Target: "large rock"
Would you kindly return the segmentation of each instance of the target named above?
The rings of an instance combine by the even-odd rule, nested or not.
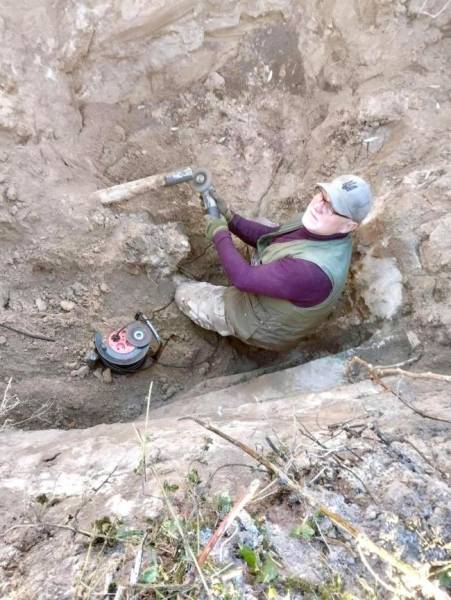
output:
[[[393,123],[402,119],[409,106],[408,97],[405,92],[386,90],[365,98],[361,101],[359,109],[359,120],[371,123],[376,121],[380,124]]]
[[[421,245],[420,254],[423,265],[430,271],[436,273],[444,270],[449,271],[451,264],[451,215],[449,214],[427,225],[427,228],[430,232],[428,239]]]
[[[381,258],[375,257],[368,253],[363,259],[359,267],[357,286],[373,319],[392,319],[398,312],[402,306],[403,294],[403,277],[397,265],[396,257],[387,257]]]
[[[388,193],[382,196],[378,196],[374,199],[374,203],[370,213],[360,226],[357,231],[356,237],[359,243],[365,246],[375,246],[383,243],[386,237],[387,223],[387,206],[392,198],[392,194]]]
[[[157,225],[142,222],[136,217],[123,219],[120,225],[114,232],[107,244],[107,251],[102,258],[104,266],[122,262],[132,268],[144,268],[148,273],[152,273],[159,278],[168,276],[176,272],[178,264],[189,255],[191,248],[188,238],[181,225],[176,223],[165,223]]]

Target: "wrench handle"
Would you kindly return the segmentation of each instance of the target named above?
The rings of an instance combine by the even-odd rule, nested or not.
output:
[[[212,216],[219,219],[220,215],[221,217],[220,212],[217,206],[211,206],[207,209],[207,213]]]
[[[208,214],[216,218],[220,218],[220,212],[217,205],[215,200],[211,194],[209,189],[201,193],[201,197],[203,204],[204,208]]]

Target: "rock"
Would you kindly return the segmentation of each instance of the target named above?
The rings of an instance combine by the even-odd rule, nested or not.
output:
[[[104,293],[109,293],[110,291],[110,289],[106,283],[102,282],[99,287],[100,287],[100,291]]]
[[[225,84],[225,79],[220,74],[216,72],[212,72],[208,77],[205,82],[205,87],[210,90],[215,90],[224,88]]]
[[[375,508],[371,506],[372,507],[368,507],[365,514],[366,519],[370,520],[374,520],[377,518],[378,514]]]
[[[356,235],[359,243],[365,246],[372,246],[384,238],[385,227],[386,225],[384,216],[385,217],[386,204],[389,195],[385,195],[382,197],[375,198],[373,207],[370,213],[357,230]]]
[[[177,271],[177,265],[189,255],[191,247],[188,238],[180,225],[173,223],[162,224],[158,226],[141,222],[129,221],[120,235],[121,241],[116,246],[123,256],[118,256],[116,260],[125,261],[130,267],[145,267],[151,271],[157,271],[159,276],[167,276]]]
[[[398,479],[394,479],[393,481],[389,482],[384,491],[383,501],[386,508],[390,511],[395,513],[397,517],[406,518],[410,518],[415,511],[415,508],[418,512],[418,504],[413,486],[409,485],[410,481],[402,481]]]
[[[392,123],[401,120],[408,108],[408,99],[407,95],[401,92],[396,92],[390,90],[363,98],[360,104],[359,111],[359,119],[367,123],[374,123],[377,121],[378,124]]]
[[[199,366],[198,371],[199,375],[203,376],[207,374],[210,368],[210,365],[207,363],[203,363]]]
[[[259,531],[256,525],[254,520],[246,510],[242,509],[237,515],[237,519],[241,526],[241,530],[238,535],[241,544],[244,544],[256,549],[261,542],[263,537]]]
[[[428,228],[433,228],[427,241],[423,243],[420,249],[421,260],[426,268],[435,273],[441,270],[448,270],[451,264],[451,236],[449,235],[451,224],[451,215],[448,214],[441,219],[428,223]]]
[[[86,286],[85,286],[79,282],[74,282],[76,283],[72,284],[71,289],[73,293],[76,296],[83,296],[87,291],[87,290]]]
[[[177,385],[167,383],[162,386],[162,391],[164,395],[163,399],[166,400],[170,399],[173,396],[177,393],[178,389],[179,389]]]
[[[65,312],[69,312],[73,310],[75,306],[75,303],[71,301],[63,300],[60,302],[60,306]]]
[[[250,585],[246,585],[245,587],[244,596],[244,600],[258,600],[258,596],[256,595],[255,595],[254,591]]]
[[[39,312],[44,312],[47,310],[47,306],[46,302],[41,298],[39,297],[35,299],[35,304]]]
[[[361,290],[361,294],[373,317],[378,318],[390,319],[394,317],[402,305],[403,289],[402,275],[398,267],[394,257],[376,258],[369,254],[363,259],[360,271],[358,275],[358,286]]]
[[[65,292],[64,296],[66,300],[75,301],[75,295],[73,290],[72,287],[68,287]]]
[[[18,196],[16,188],[12,185],[6,189],[5,194],[6,199],[11,202],[15,202],[18,200]]]
[[[450,182],[450,178],[446,181],[446,171],[440,167],[416,170],[414,170],[407,174],[403,179],[403,183],[413,189],[418,188],[426,187],[433,183],[445,188],[447,187],[446,182],[448,186]],[[445,184],[444,186],[440,185],[442,179]]]
[[[422,343],[416,332],[409,330],[405,333],[409,341],[412,351],[416,350],[418,347],[422,345]]]
[[[90,368],[94,368],[94,367],[97,363],[99,359],[99,357],[96,351],[94,350],[89,350],[84,356],[84,361]]]
[[[103,371],[102,375],[104,383],[111,384],[112,382],[112,374],[110,369],[108,368]]]
[[[84,378],[89,374],[90,370],[88,366],[87,365],[83,365],[78,369],[71,371],[70,375],[71,377]]]
[[[99,367],[93,371],[93,375],[99,380],[102,380],[102,369],[103,368]]]
[[[2,336],[0,336],[0,346],[6,345],[7,341],[6,337]]]

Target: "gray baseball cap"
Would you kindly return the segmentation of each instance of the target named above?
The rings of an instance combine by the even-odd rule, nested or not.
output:
[[[369,184],[359,176],[350,174],[340,176],[334,179],[329,183],[317,183],[317,186],[325,190],[336,213],[349,218],[357,222],[363,221],[370,211],[372,206],[373,200],[371,190]]]

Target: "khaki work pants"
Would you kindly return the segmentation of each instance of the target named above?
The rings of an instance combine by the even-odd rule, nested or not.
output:
[[[224,292],[228,289],[224,286],[218,286],[205,282],[187,282],[179,285],[176,290],[175,297],[175,301],[179,309],[194,322],[198,325],[206,329],[214,331],[223,336],[230,336],[235,334],[228,325],[225,318]]]

